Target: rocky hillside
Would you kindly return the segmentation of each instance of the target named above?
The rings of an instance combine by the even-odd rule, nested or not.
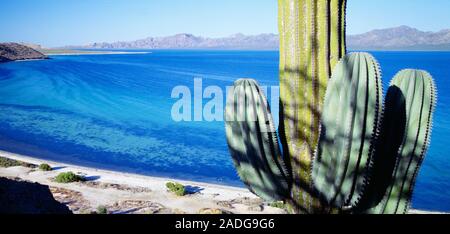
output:
[[[6,62],[19,60],[40,59],[46,59],[49,58],[40,52],[27,46],[16,43],[0,43],[0,62]]]
[[[407,26],[401,26],[393,28],[374,30],[363,34],[348,36],[347,42],[350,49],[355,50],[363,49],[388,50],[450,50],[450,29],[444,30],[437,32],[426,32]]]

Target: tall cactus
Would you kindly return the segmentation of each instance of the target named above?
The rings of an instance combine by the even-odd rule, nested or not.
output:
[[[346,0],[279,0],[280,63],[280,137],[283,144],[283,151],[290,159],[293,179],[292,196],[292,204],[296,211],[308,213],[312,212],[318,205],[314,198],[311,185],[312,180],[309,171],[311,166],[312,158],[319,136],[319,126],[326,86],[332,70],[342,56],[346,54],[345,43],[345,18]]]
[[[344,56],[345,45],[343,37],[345,24],[343,19],[335,20],[344,15],[345,1],[280,0],[280,30],[281,34],[280,67],[281,104],[279,133],[283,150],[279,148],[278,138],[267,101],[255,80],[240,80],[235,83],[235,89],[228,95],[226,113],[226,129],[229,148],[239,175],[252,192],[269,201],[278,200],[288,201],[295,213],[336,212],[391,214],[405,213],[409,207],[416,177],[429,145],[436,91],[433,79],[427,72],[416,70],[403,70],[394,78],[388,91],[384,107],[382,101],[381,71],[375,59],[369,53],[354,53]],[[329,70],[336,56],[343,57],[335,67],[329,82]]]

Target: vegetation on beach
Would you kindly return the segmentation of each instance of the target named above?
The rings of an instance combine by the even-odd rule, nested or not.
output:
[[[47,55],[51,55],[68,54],[81,54],[79,55],[85,54],[90,55],[88,54],[106,53],[108,52],[95,51],[81,50],[62,49],[39,49],[40,52]]]
[[[39,165],[39,169],[43,171],[52,171],[52,167],[48,164],[44,163]]]
[[[55,177],[55,181],[59,183],[65,183],[80,182],[85,181],[85,178],[72,172],[64,172],[59,174]]]
[[[101,205],[97,207],[97,209],[96,213],[99,214],[108,214],[108,210],[106,206]]]
[[[36,166],[36,165],[29,163],[24,162],[16,160],[3,157],[0,157],[0,167],[8,168],[9,167],[21,166],[31,168],[35,168]]]
[[[186,195],[186,193],[185,186],[179,183],[168,182],[167,184],[166,182],[166,186],[168,190],[178,196],[182,196]]]
[[[276,202],[272,202],[268,205],[275,208],[283,209],[287,209],[287,207],[285,203],[286,202],[280,201],[274,201]]]
[[[76,50],[60,49],[39,49],[40,52],[47,55],[51,55],[66,54],[74,54],[83,53],[83,51]]]
[[[408,211],[416,178],[429,145],[434,108],[436,104],[436,88],[431,75],[424,71],[410,69],[399,72],[392,81],[383,103],[381,70],[376,60],[369,53],[353,53],[346,55],[345,42],[345,0],[279,0],[280,34],[280,124],[278,133],[275,128],[269,105],[259,84],[254,80],[246,79],[238,80],[227,101],[226,116],[226,131],[230,152],[239,176],[251,191],[267,201],[285,201],[290,211],[297,213],[349,213],[402,214]]]

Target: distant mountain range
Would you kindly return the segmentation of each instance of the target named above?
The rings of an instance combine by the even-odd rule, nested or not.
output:
[[[273,34],[262,34],[253,36],[249,36],[241,34],[236,34],[229,37],[221,38],[209,38],[197,36],[190,34],[177,34],[177,35],[165,37],[151,37],[139,40],[126,42],[102,43],[95,43],[84,46],[81,48],[100,49],[265,49],[269,50],[278,48],[278,43],[279,39],[277,35]]]
[[[209,38],[197,36],[190,34],[177,34],[177,35],[165,37],[151,37],[135,41],[106,43],[94,43],[84,46],[71,46],[66,48],[105,49],[252,49],[277,50],[279,45],[279,39],[278,35],[272,34],[263,34],[251,36],[240,34],[236,34],[229,37],[219,38]],[[347,41],[349,50],[450,50],[450,29],[444,30],[437,32],[424,32],[417,29],[406,26],[392,28],[375,30],[363,34],[355,35],[349,35]]]
[[[417,29],[406,26],[400,26],[400,27],[377,30],[374,30],[363,34],[348,36],[347,41],[349,48],[353,50],[431,50],[450,50],[450,29],[444,30],[437,32],[424,32]]]

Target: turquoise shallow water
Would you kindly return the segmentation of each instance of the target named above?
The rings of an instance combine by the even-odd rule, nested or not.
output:
[[[253,77],[266,86],[278,85],[278,51],[154,51],[150,54],[71,56],[53,56],[51,60],[20,62],[0,64],[0,149],[17,153],[33,155],[40,158],[157,176],[164,176],[242,186],[234,171],[227,149],[223,122],[174,122],[171,117],[171,107],[177,100],[170,97],[174,86],[184,85],[193,90],[194,77],[203,78],[203,86],[215,85],[224,89],[240,77]],[[436,79],[439,89],[439,101],[435,121],[431,148],[419,177],[413,203],[414,208],[450,211],[450,160],[446,154],[450,149],[446,136],[450,135],[448,78],[450,74],[450,53],[416,52],[374,52],[375,56],[381,64],[386,83],[401,68],[414,67],[428,69]]]

